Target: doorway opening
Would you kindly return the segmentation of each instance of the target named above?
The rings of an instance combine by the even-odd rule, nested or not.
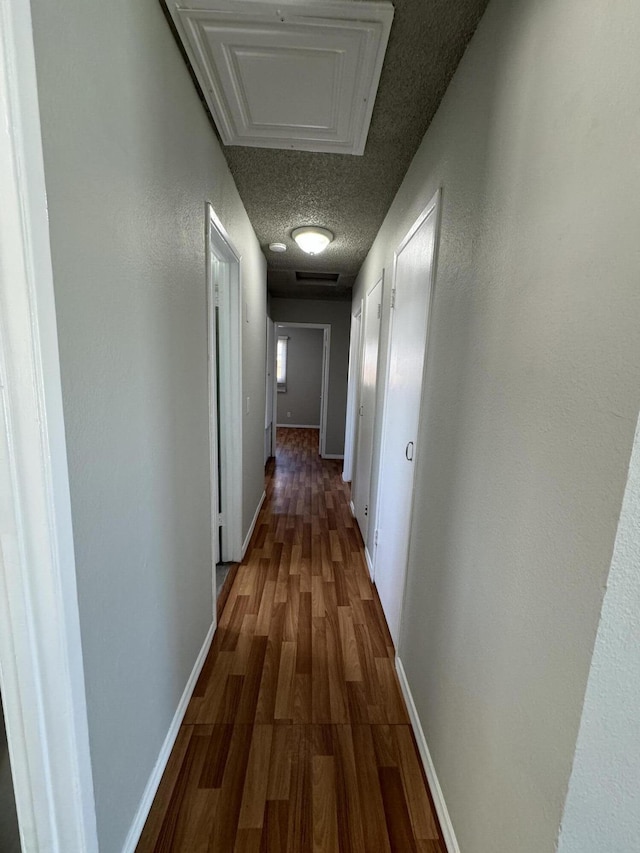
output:
[[[206,240],[208,319],[208,364],[211,504],[211,538],[213,563],[216,568],[213,576],[214,618],[216,611],[216,601],[230,568],[242,559],[242,478],[238,475],[242,470],[242,330],[240,258],[214,211],[211,203],[206,204]]]
[[[300,323],[280,321],[275,324],[274,362],[271,369],[272,378],[273,410],[277,429],[292,427],[314,428],[319,430],[318,452],[321,457],[326,457],[326,444],[331,324]],[[317,330],[317,348],[311,336],[301,350],[291,344],[298,330]],[[305,382],[304,377],[318,372],[320,399],[314,390],[315,383]],[[294,381],[303,388],[304,393],[296,394],[299,416],[294,416],[295,409],[292,394],[294,389]],[[300,352],[305,352],[301,365]]]

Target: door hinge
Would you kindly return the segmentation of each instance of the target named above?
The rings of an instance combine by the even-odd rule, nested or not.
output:
[[[359,416],[361,416],[361,418],[364,414],[364,407],[365,406],[361,405],[359,407],[358,413],[359,411]]]
[[[220,512],[218,515],[218,526],[220,527],[224,527],[225,525],[224,519],[224,515]]]
[[[365,505],[364,510],[364,514],[366,518],[368,515],[368,505]]]
[[[396,288],[393,288],[391,292],[391,308],[395,308],[396,298]]]
[[[215,307],[220,307],[220,290],[218,281],[216,281],[214,287],[214,301]]]
[[[381,317],[381,305],[382,304],[378,303],[377,308],[377,319],[380,319]]]
[[[379,535],[379,530],[377,529],[375,531],[374,540],[374,544],[377,548]]]

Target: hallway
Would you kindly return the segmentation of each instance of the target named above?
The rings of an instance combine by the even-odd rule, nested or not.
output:
[[[407,714],[395,675],[393,647],[365,565],[361,539],[348,507],[349,487],[341,481],[340,464],[317,457],[317,429],[280,429],[277,459],[268,466],[267,495],[249,549],[237,574],[210,651],[196,687],[138,847],[139,853],[170,851],[247,851],[281,853],[347,851],[444,853]]]

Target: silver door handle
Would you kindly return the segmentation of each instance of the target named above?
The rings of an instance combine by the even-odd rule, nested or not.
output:
[[[405,449],[405,454],[407,461],[413,461],[414,445],[414,441],[409,441]]]

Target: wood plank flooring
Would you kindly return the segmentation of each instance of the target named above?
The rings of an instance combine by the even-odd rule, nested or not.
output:
[[[138,853],[335,853],[446,853],[395,674],[393,645],[365,564],[361,537],[348,508],[349,488],[341,481],[341,464],[317,457],[318,433],[314,430],[279,430],[277,460],[268,468],[267,495],[247,555],[239,568],[217,630],[140,841]]]

